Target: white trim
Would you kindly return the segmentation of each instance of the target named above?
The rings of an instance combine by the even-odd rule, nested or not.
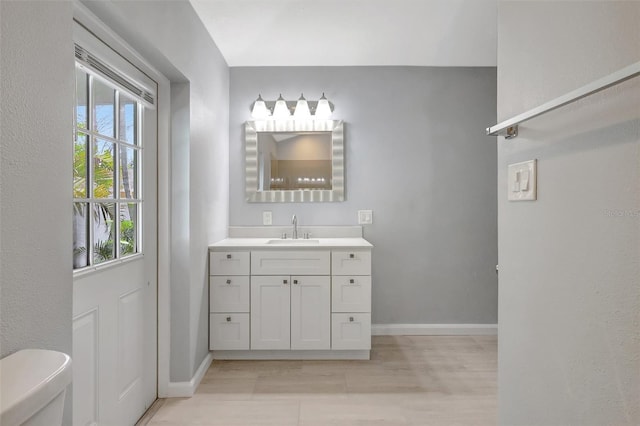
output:
[[[372,335],[376,336],[385,335],[497,335],[498,331],[498,324],[372,324]]]
[[[166,389],[166,395],[161,396],[164,398],[185,397],[190,397],[194,395],[196,390],[203,378],[206,372],[214,359],[211,352],[206,355],[201,364],[190,381],[186,382],[169,382]]]
[[[370,350],[220,350],[211,352],[213,359],[220,360],[370,360]]]

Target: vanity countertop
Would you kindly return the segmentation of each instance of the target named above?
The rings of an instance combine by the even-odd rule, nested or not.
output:
[[[244,248],[257,249],[312,249],[351,248],[371,248],[374,246],[363,238],[322,238],[300,239],[257,238],[226,238],[209,246],[210,250],[214,251],[218,250]]]

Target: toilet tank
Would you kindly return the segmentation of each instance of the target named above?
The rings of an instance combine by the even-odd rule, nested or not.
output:
[[[57,351],[34,349],[25,349],[0,360],[0,426],[56,426],[62,424],[64,401],[67,386],[71,383],[72,376],[71,369],[71,360],[68,355]]]

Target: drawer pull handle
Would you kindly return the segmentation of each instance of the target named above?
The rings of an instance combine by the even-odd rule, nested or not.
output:
[[[231,284],[231,280],[229,279],[227,279],[226,282],[226,284]]]
[[[229,315],[227,318],[226,316],[226,321],[229,322],[231,322],[231,318]]]
[[[355,281],[354,279],[350,279],[349,281],[352,285],[353,283],[354,285]]]
[[[349,256],[350,259],[354,259],[355,258],[355,254],[354,253],[350,253]]]
[[[350,316],[352,317],[349,317],[349,321],[352,322],[354,321],[354,317]]]
[[[298,284],[298,280],[296,279],[297,280],[293,280],[293,284]]]
[[[232,255],[231,254],[227,254],[226,257],[227,259],[231,259],[232,257]]]
[[[283,282],[283,284],[288,284],[288,280],[284,279]]]

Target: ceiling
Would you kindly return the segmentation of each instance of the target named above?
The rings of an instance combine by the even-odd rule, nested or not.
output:
[[[383,66],[396,65],[419,66],[496,66],[497,20],[497,0],[189,0],[230,66]]]

